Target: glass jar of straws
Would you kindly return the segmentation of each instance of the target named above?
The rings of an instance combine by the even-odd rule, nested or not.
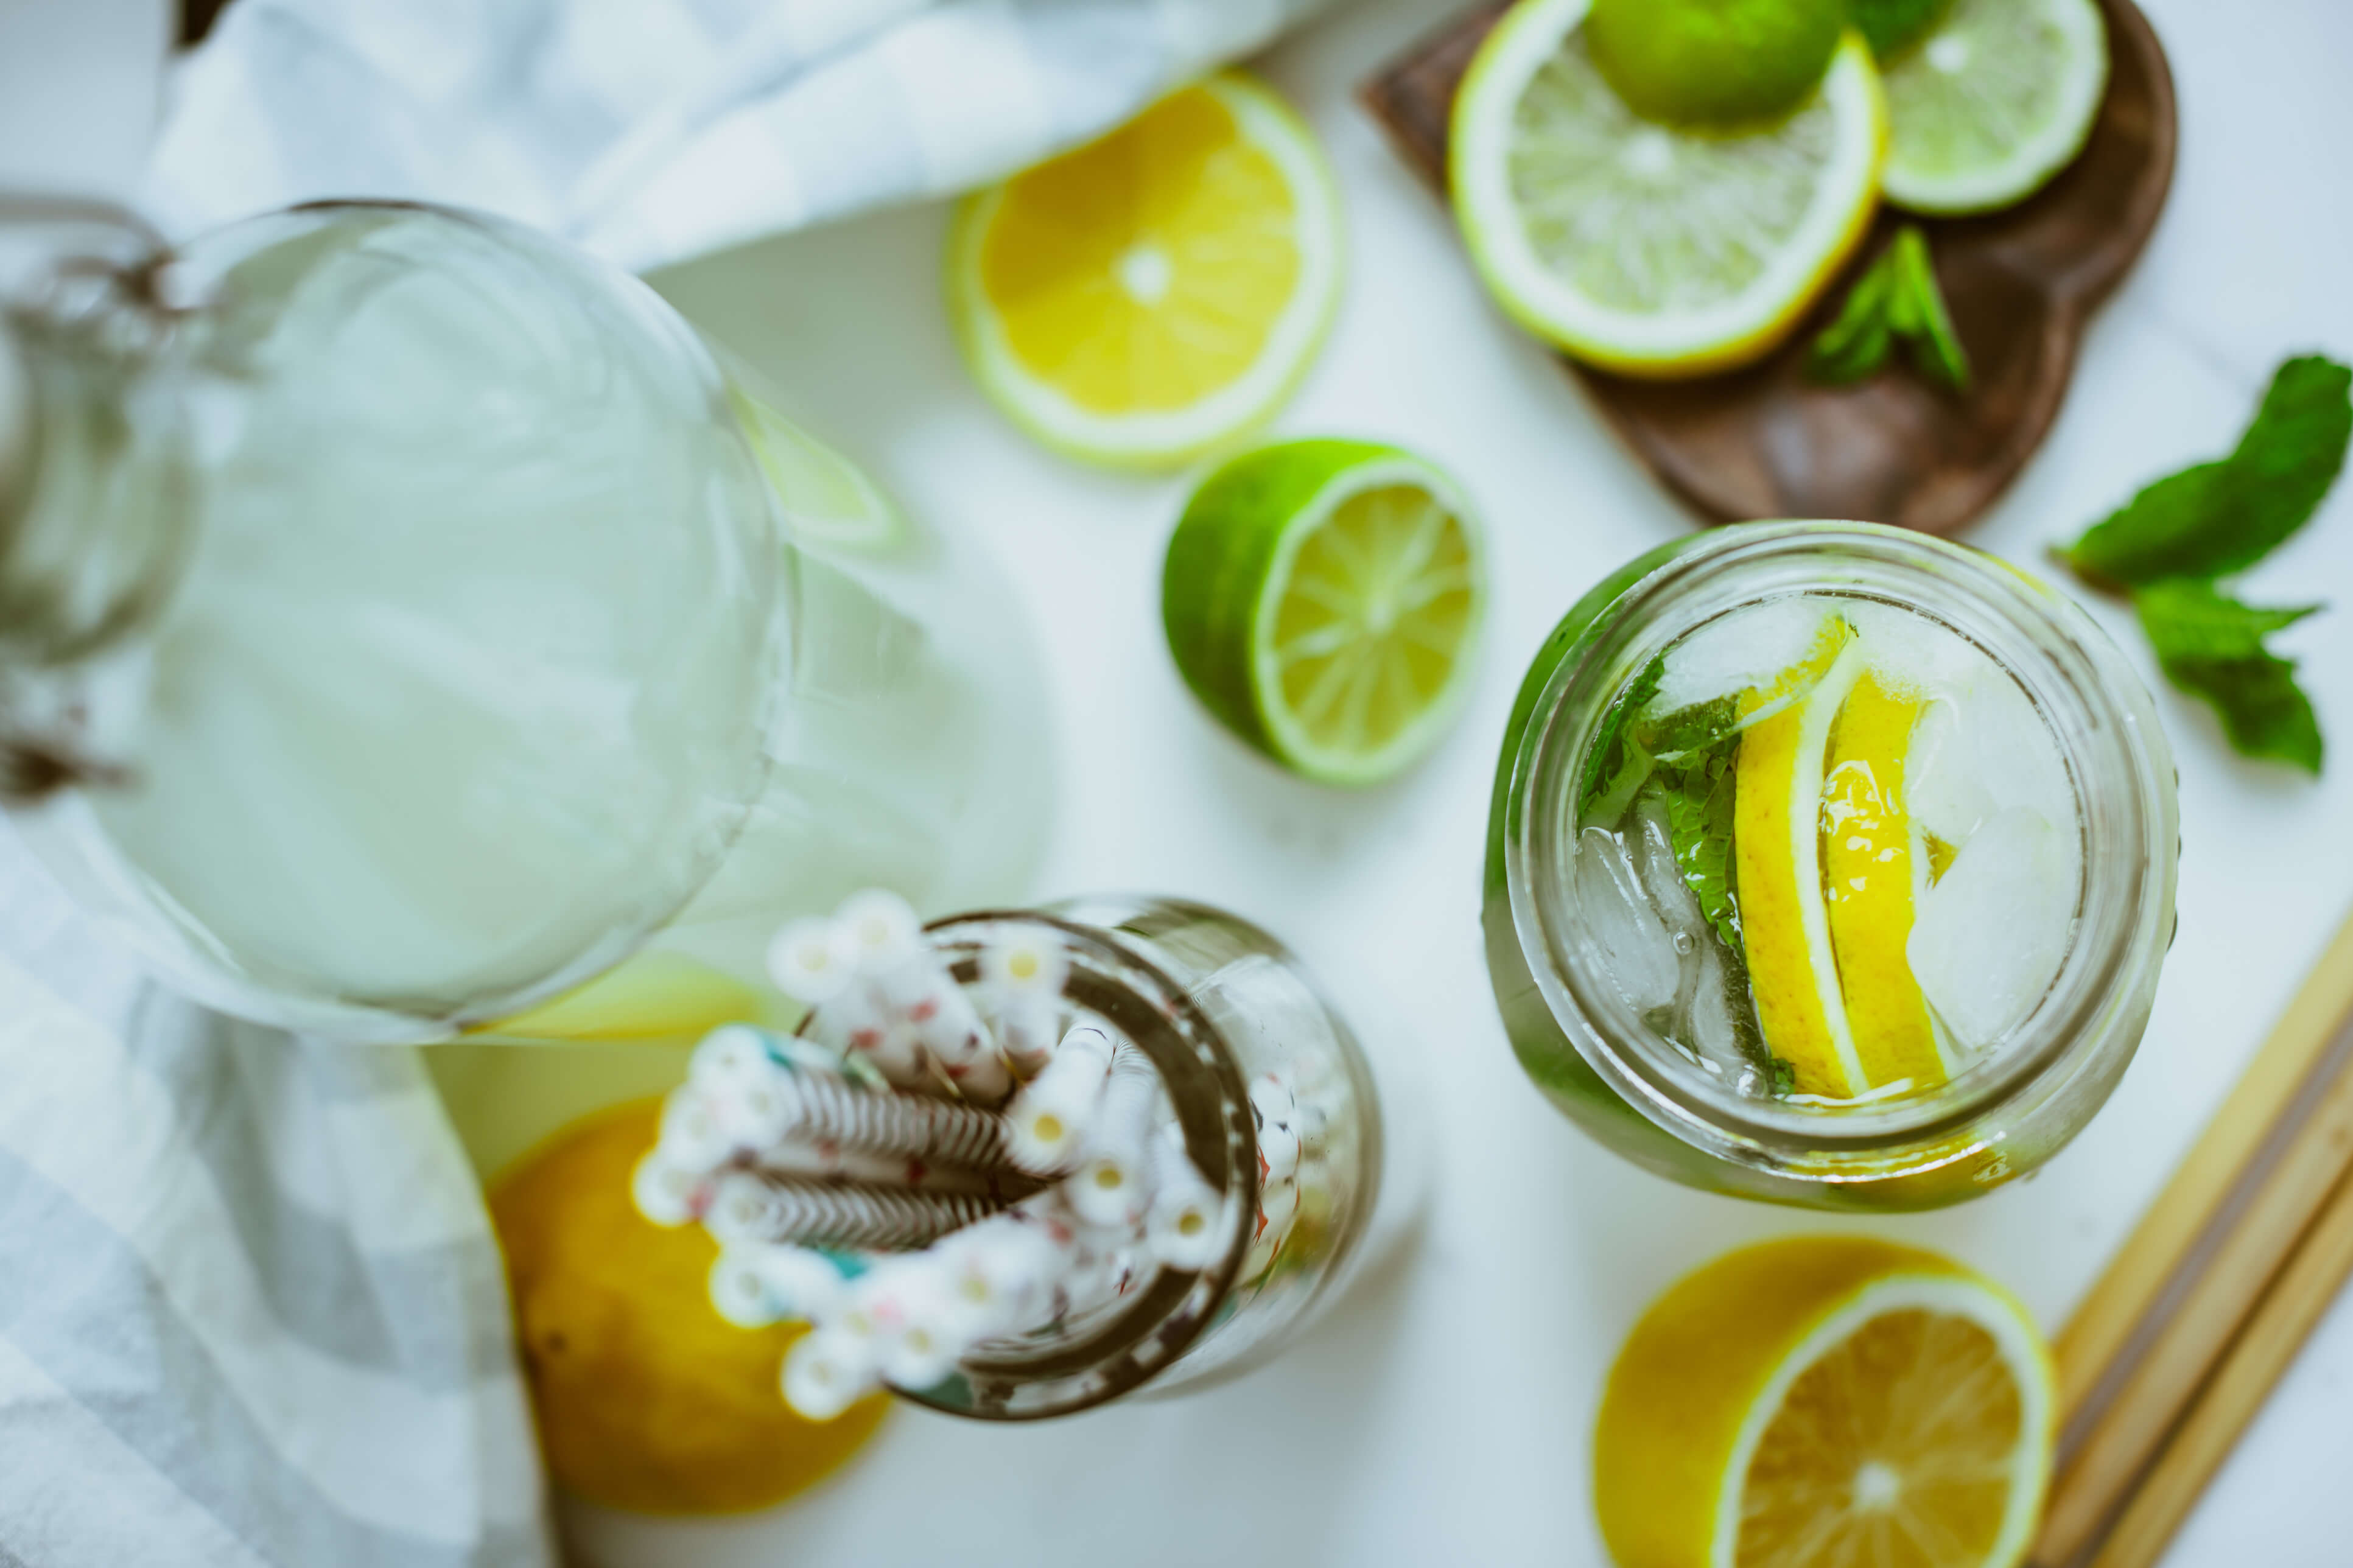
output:
[[[1081,1411],[1136,1390],[1190,1387],[1258,1365],[1302,1330],[1403,1232],[1417,1207],[1421,1161],[1400,1054],[1366,1047],[1286,947],[1253,924],[1204,906],[1151,898],[1087,898],[1034,910],[969,913],[919,930],[902,901],[875,893],[780,934],[772,961],[777,981],[814,1007],[797,1037],[735,1026],[711,1036],[665,1112],[661,1142],[638,1173],[638,1205],[660,1224],[701,1220],[723,1244],[712,1283],[714,1307],[736,1321],[812,1321],[781,1372],[786,1398],[820,1419],[882,1383],[930,1407],[986,1419],[1030,1419]]]

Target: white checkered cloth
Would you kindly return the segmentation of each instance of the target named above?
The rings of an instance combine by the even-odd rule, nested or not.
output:
[[[770,233],[985,183],[1114,126],[1165,91],[1261,44],[1325,0],[238,0],[177,80],[142,205],[175,235],[303,200],[357,195],[430,200],[487,209],[566,235],[623,265],[640,269]]]
[[[79,916],[0,820],[0,1568],[427,1568],[551,1564],[555,1558],[494,1247],[480,1196],[415,1050],[331,1048],[210,1016],[154,988]],[[1168,88],[1261,44],[1317,0],[240,0],[180,73],[142,203],[175,235],[308,198],[390,196],[487,207],[566,233],[638,268],[773,231],[983,182],[1117,123]]]

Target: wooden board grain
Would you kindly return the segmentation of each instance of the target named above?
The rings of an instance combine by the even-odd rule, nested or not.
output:
[[[1817,385],[1805,373],[1806,344],[1835,314],[1848,284],[1907,216],[1883,210],[1854,261],[1786,344],[1756,366],[1683,382],[1643,381],[1569,363],[1632,451],[1680,497],[1713,523],[1778,516],[1858,519],[1950,534],[1972,522],[2005,489],[2047,434],[2062,401],[2089,312],[2122,279],[2153,231],[2171,180],[2177,132],[2173,86],[2162,47],[2132,0],[2100,0],[2111,45],[2110,85],[2083,154],[2039,194],[2006,211],[1967,219],[1923,219],[1943,290],[1976,375],[1969,393],[1953,396],[1894,368],[1851,388]],[[1507,5],[1486,3],[1455,19],[1365,84],[1360,95],[1410,165],[1442,189],[1449,117],[1455,89],[1478,47]]]

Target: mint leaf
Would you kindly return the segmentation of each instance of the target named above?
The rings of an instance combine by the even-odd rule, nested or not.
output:
[[[1808,366],[1814,378],[1839,385],[1858,381],[1876,371],[1886,358],[1893,340],[1889,311],[1894,281],[1894,271],[1883,257],[1870,267],[1851,289],[1838,318],[1814,340]]]
[[[1736,772],[1732,763],[1736,740],[1684,763],[1662,766],[1659,775],[1665,796],[1670,839],[1678,868],[1694,893],[1705,918],[1729,951],[1742,952],[1742,938],[1735,887],[1734,836]]]
[[[1969,370],[1935,277],[1926,240],[1917,226],[1906,224],[1852,286],[1837,319],[1814,340],[1809,361],[1810,374],[1819,381],[1838,384],[1859,381],[1880,368],[1897,342],[1906,343],[1914,364],[1924,378],[1956,391],[1967,387]]]
[[[2269,652],[2263,639],[2319,609],[2318,605],[2286,608],[2253,607],[2220,593],[2211,584],[2192,579],[2173,579],[2148,584],[2133,592],[2135,608],[2168,679],[2174,686],[2213,705],[2233,748],[2247,756],[2280,760],[2318,775],[2325,748],[2316,715],[2295,679],[2295,663]]]
[[[1902,331],[1906,335],[1915,369],[1926,378],[1956,392],[1966,390],[1970,379],[1969,363],[1959,342],[1933,269],[1926,243],[1916,226],[1906,225],[1898,234],[1894,248],[1897,263],[1897,293],[1904,302]]]
[[[1607,711],[1586,756],[1579,782],[1577,823],[1613,827],[1651,771],[1652,760],[1649,751],[1629,733],[1629,727],[1657,689],[1664,672],[1662,655],[1641,670]]]
[[[2290,537],[2309,519],[2342,467],[2353,426],[2353,370],[2319,355],[2293,358],[2279,366],[2254,417],[2232,455],[2154,482],[2061,552],[2075,573],[2096,584],[2135,585],[2176,577],[2215,577],[2243,570]]]

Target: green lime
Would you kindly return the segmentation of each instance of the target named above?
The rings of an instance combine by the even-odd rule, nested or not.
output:
[[[1594,0],[1584,28],[1596,66],[1630,108],[1646,118],[1671,123],[1723,126],[1775,118],[1797,107],[1823,77],[1846,21],[1845,0]]]
[[[1883,63],[1903,53],[1941,18],[1952,4],[1952,0],[1849,0],[1852,24],[1865,37],[1876,58]]]
[[[1467,694],[1484,599],[1482,539],[1458,485],[1437,467],[1393,447],[1340,439],[1306,439],[1261,447],[1231,459],[1198,488],[1179,521],[1167,551],[1163,581],[1163,621],[1176,666],[1195,694],[1230,731],[1293,771],[1324,783],[1362,786],[1390,777],[1431,749]]]
[[[1892,133],[1883,186],[1892,204],[1926,214],[1961,214],[1993,210],[2016,203],[2043,185],[2083,149],[2105,95],[2108,68],[2105,26],[2095,0],[1957,0],[1912,48],[1888,62],[1883,77]]]

